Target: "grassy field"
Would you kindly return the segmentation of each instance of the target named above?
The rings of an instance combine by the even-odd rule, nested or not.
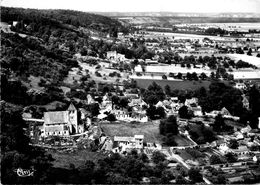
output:
[[[164,142],[162,140],[163,136],[159,134],[159,123],[158,121],[156,122],[152,122],[135,124],[127,123],[110,123],[102,124],[100,125],[105,134],[111,137],[116,136],[134,136],[135,134],[139,134],[144,135],[144,141],[147,142],[151,142],[158,143],[162,144]],[[185,146],[193,144],[188,139],[178,135],[176,137],[175,135],[175,140],[178,144],[178,146]]]
[[[111,137],[116,136],[132,136],[136,134],[137,135],[141,134],[145,136],[144,137],[145,142],[149,142],[162,143],[162,137],[159,133],[159,122],[138,123],[137,124],[127,123],[122,123],[124,122],[120,123],[107,123],[103,124],[103,123],[100,125],[102,129],[106,135]]]
[[[178,142],[178,146],[186,146],[193,145],[193,143],[191,141],[184,137],[179,135],[175,135],[177,136],[174,136],[174,138],[176,142],[177,144]]]
[[[62,168],[69,168],[70,164],[74,164],[76,168],[80,166],[84,165],[86,160],[90,160],[96,162],[96,161],[105,157],[105,155],[101,153],[96,152],[92,152],[88,150],[79,150],[72,153],[62,153],[54,151],[48,151],[49,155],[50,153],[55,160],[54,162],[53,160],[53,167]]]
[[[201,87],[205,87],[207,89],[209,86],[211,82],[209,81],[174,81],[163,80],[145,79],[135,79],[137,83],[138,87],[143,88],[147,88],[149,85],[153,83],[153,81],[157,83],[159,85],[164,89],[165,86],[168,85],[170,86],[172,90],[176,89],[181,90],[195,90]]]

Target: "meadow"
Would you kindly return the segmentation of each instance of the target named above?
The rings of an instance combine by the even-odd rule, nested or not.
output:
[[[114,123],[104,123],[100,124],[101,127],[103,131],[106,135],[111,137],[118,136],[129,136],[140,135],[144,135],[144,142],[156,143],[163,144],[163,137],[159,132],[159,121],[150,121],[152,122],[142,123],[130,123],[126,122]],[[186,138],[179,135],[175,135],[175,140],[178,145],[179,146],[183,146],[192,145],[193,143],[189,140]]]

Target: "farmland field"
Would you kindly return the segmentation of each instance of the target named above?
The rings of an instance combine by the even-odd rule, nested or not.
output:
[[[171,90],[177,89],[182,90],[195,90],[201,87],[205,87],[207,89],[209,86],[211,82],[209,81],[173,81],[167,80],[143,79],[135,79],[137,83],[137,86],[141,88],[147,88],[151,83],[152,85],[153,81],[157,83],[159,85],[164,89],[165,86],[168,85],[170,86]]]

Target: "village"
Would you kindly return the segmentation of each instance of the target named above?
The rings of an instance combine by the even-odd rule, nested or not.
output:
[[[67,80],[77,84],[83,83],[82,76],[87,76],[98,83],[97,90],[103,87],[103,91],[95,96],[88,94],[84,101],[85,107],[95,104],[97,111],[94,116],[92,108],[88,109],[81,107],[77,107],[71,102],[69,106],[62,110],[44,112],[41,119],[33,117],[29,110],[24,112],[23,118],[29,126],[27,133],[30,137],[32,145],[43,147],[47,150],[55,150],[63,152],[70,152],[89,149],[96,152],[103,152],[105,156],[110,153],[117,153],[121,155],[126,155],[133,150],[147,155],[151,161],[154,152],[159,152],[165,155],[168,162],[168,168],[172,170],[183,169],[183,176],[188,180],[187,171],[193,168],[199,169],[205,183],[212,184],[217,182],[226,183],[238,183],[259,182],[260,176],[258,169],[260,158],[260,117],[256,128],[252,129],[249,125],[240,124],[240,117],[234,115],[225,107],[208,112],[202,110],[197,97],[193,97],[182,99],[169,93],[158,100],[148,100],[135,85],[131,88],[132,81],[137,81],[137,87],[149,88],[153,86],[171,83],[170,87],[177,86],[187,83],[191,87],[216,79],[230,84],[241,92],[240,98],[242,99],[243,106],[246,110],[250,109],[249,100],[244,91],[257,83],[260,79],[259,60],[260,41],[248,39],[244,40],[235,38],[211,37],[199,36],[192,39],[165,34],[139,31],[132,35],[124,35],[119,32],[116,44],[130,47],[137,40],[144,43],[147,49],[155,54],[152,59],[127,59],[126,54],[122,54],[116,51],[107,51],[105,61],[97,57],[83,56],[79,53],[75,55],[81,67],[72,70]],[[160,129],[163,120],[167,120],[176,118],[177,127],[176,136],[162,136]],[[197,130],[211,130],[215,124],[219,124],[217,120],[224,125],[221,129],[227,129],[214,133],[214,138]],[[106,83],[112,83],[111,88],[105,92]],[[189,116],[182,116],[184,108]],[[143,178],[143,182],[150,182],[149,178]],[[109,43],[110,39],[108,35],[104,40]],[[152,109],[156,109],[153,113],[148,113]],[[176,183],[176,179],[172,179],[171,183]],[[94,35],[93,39],[101,39]],[[239,54],[244,51],[248,54]]]
[[[30,126],[28,132],[31,138],[33,144],[51,150],[55,149],[66,152],[90,148],[94,151],[99,151],[105,153],[118,153],[121,155],[125,155],[135,149],[138,153],[145,153],[151,160],[153,152],[158,151],[163,153],[168,161],[168,168],[173,170],[182,166],[186,171],[194,167],[198,168],[203,175],[204,180],[208,185],[212,183],[218,174],[224,175],[227,179],[227,183],[235,183],[244,182],[245,178],[250,182],[258,181],[260,176],[258,168],[260,157],[259,146],[260,148],[260,136],[259,132],[260,124],[260,117],[259,120],[258,129],[253,129],[249,126],[243,126],[234,123],[239,122],[239,117],[232,116],[228,110],[224,107],[220,110],[215,110],[211,112],[203,114],[197,98],[186,99],[184,103],[181,103],[178,97],[170,97],[164,101],[160,101],[154,106],[157,108],[162,107],[166,114],[165,117],[176,116],[178,128],[178,138],[176,146],[166,146],[161,142],[147,139],[148,133],[144,131],[145,127],[156,127],[157,135],[159,132],[159,120],[153,120],[149,119],[144,108],[147,105],[138,94],[131,94],[125,93],[122,99],[128,97],[127,107],[131,107],[132,111],[130,112],[126,109],[114,104],[112,100],[112,96],[104,95],[99,105],[100,109],[98,116],[94,116],[88,111],[83,108],[77,108],[71,103],[68,108],[62,111],[45,112],[43,119],[35,119],[31,117],[30,113],[24,113],[23,118]],[[187,132],[187,128],[201,126],[210,128],[219,114],[224,120],[230,120],[232,127],[231,131],[219,133],[216,140],[202,144],[197,144],[192,138],[190,129]],[[185,105],[193,114],[192,118],[188,119],[179,118],[179,109]],[[88,104],[98,103],[88,94]],[[134,125],[141,128],[133,133],[130,129]],[[244,106],[249,108],[248,101],[244,96]],[[127,127],[128,131],[120,132],[121,127]],[[108,131],[110,125],[116,126]],[[149,183],[149,179],[142,179]],[[118,133],[118,135],[113,134]]]
[[[52,154],[72,156],[78,152],[88,151],[105,156],[110,156],[115,153],[125,157],[134,151],[146,155],[150,166],[157,166],[153,160],[154,155],[163,155],[167,162],[167,168],[172,174],[177,173],[183,177],[184,182],[195,182],[187,173],[194,170],[201,174],[203,181],[207,184],[214,184],[255,183],[260,181],[259,165],[260,161],[260,117],[248,118],[249,112],[259,109],[259,105],[255,105],[252,99],[260,85],[260,40],[257,34],[248,34],[237,37],[230,35],[207,35],[160,32],[138,29],[132,33],[126,34],[119,32],[116,39],[108,35],[91,33],[90,38],[99,42],[112,43],[111,51],[102,52],[103,56],[94,54],[90,48],[84,48],[72,57],[78,62],[79,67],[73,67],[65,79],[60,89],[65,95],[67,103],[52,102],[49,109],[30,106],[24,108],[22,116],[28,127],[26,133],[30,138],[30,145],[41,147]],[[41,94],[41,90],[32,88],[27,92],[33,95]],[[64,44],[60,44],[59,49],[63,51],[70,51]],[[142,183],[150,183],[151,179],[143,176]],[[179,183],[176,178],[171,178],[169,183]],[[5,29],[9,32],[8,25],[1,25],[1,29]],[[13,25],[18,24],[14,20]],[[130,48],[136,48],[133,52]]]

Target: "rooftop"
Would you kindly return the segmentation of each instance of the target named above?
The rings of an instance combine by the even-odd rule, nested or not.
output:
[[[49,124],[62,123],[67,123],[68,121],[68,112],[66,111],[55,111],[53,112],[45,112],[44,114],[44,118],[45,124]]]

